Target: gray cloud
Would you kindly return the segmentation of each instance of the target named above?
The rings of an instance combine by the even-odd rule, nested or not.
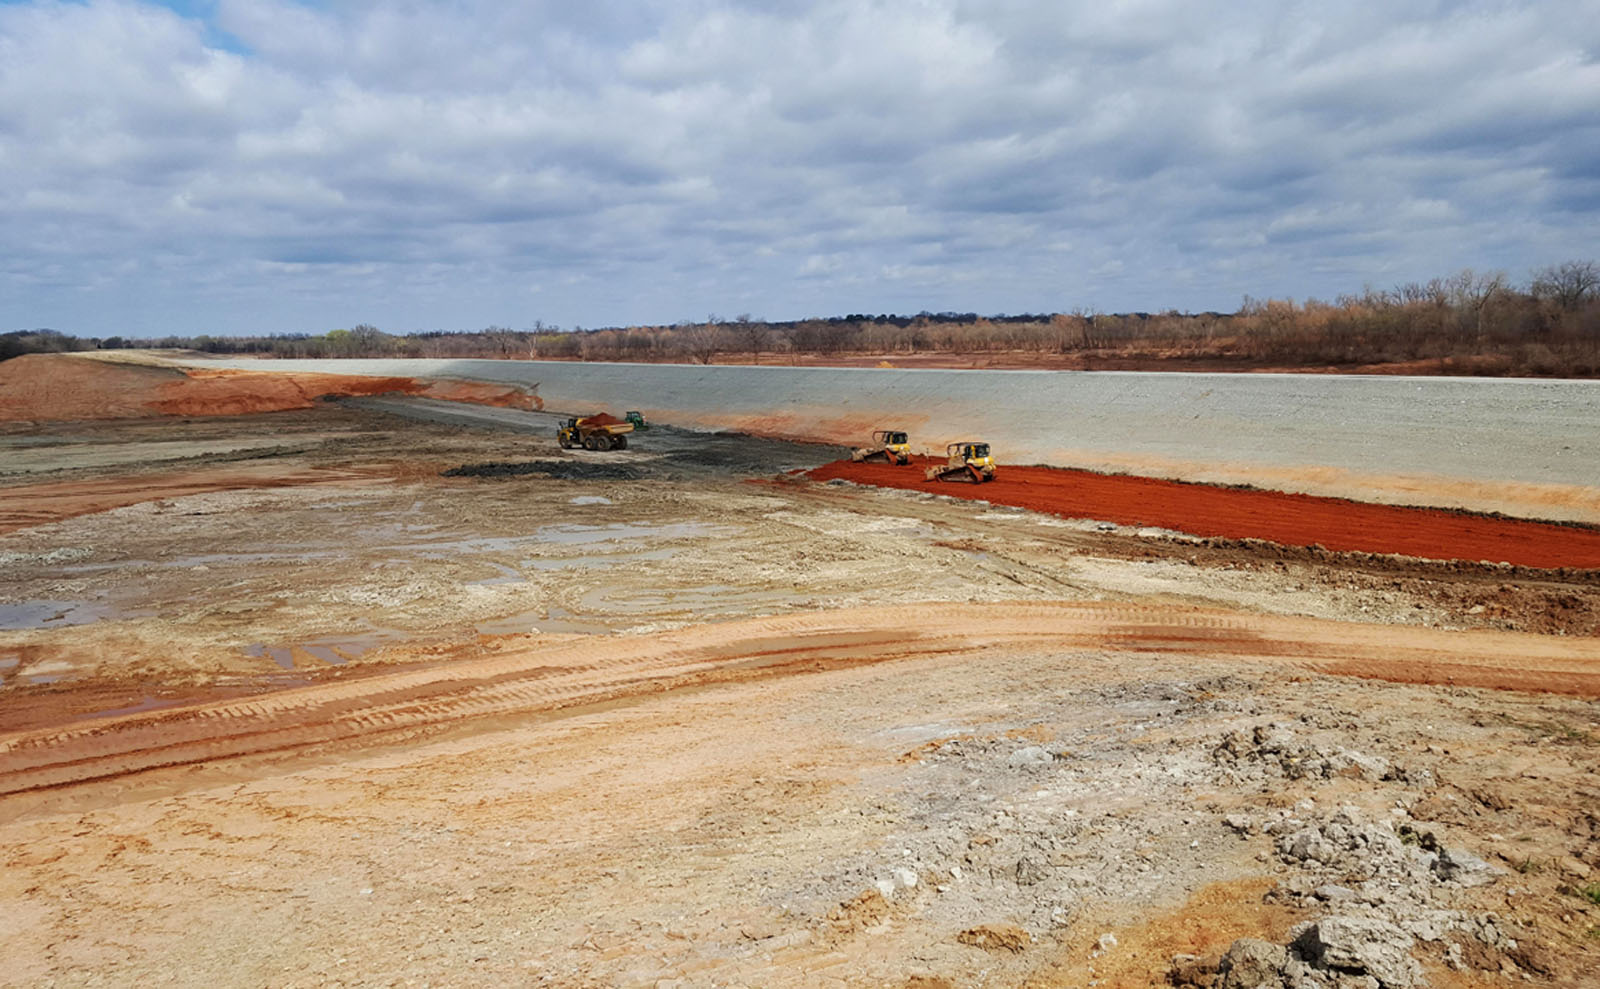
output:
[[[132,0],[0,4],[0,329],[45,325],[88,334],[314,331],[363,320],[391,329],[659,321],[744,310],[775,318],[854,311],[1232,308],[1243,294],[1320,296],[1470,267],[1511,270],[1591,255],[1600,199],[1600,26],[1581,3],[1364,3],[1335,7],[1141,0],[1120,4],[958,0],[784,2],[405,3],[218,0],[204,20]]]

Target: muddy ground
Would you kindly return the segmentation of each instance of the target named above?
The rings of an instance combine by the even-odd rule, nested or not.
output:
[[[837,459],[839,449],[653,428],[624,453],[557,450],[553,415],[381,396],[263,415],[0,425],[0,927],[7,984],[748,986],[1413,985],[1587,984],[1600,961],[1600,585],[1592,573],[1495,567],[1206,539],[911,492],[811,481],[794,472]]]

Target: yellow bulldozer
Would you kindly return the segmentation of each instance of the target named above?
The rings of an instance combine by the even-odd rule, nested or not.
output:
[[[872,433],[871,442],[868,446],[853,450],[851,460],[857,462],[869,462],[880,461],[904,466],[910,462],[910,448],[907,433],[903,431],[891,430],[879,430]]]
[[[924,478],[928,481],[944,481],[978,483],[993,481],[996,472],[994,462],[988,443],[973,441],[961,441],[947,445],[947,463],[942,466],[933,466],[926,469]]]

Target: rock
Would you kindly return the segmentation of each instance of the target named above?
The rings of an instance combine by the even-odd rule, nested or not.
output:
[[[893,871],[895,882],[898,886],[907,889],[915,888],[918,883],[918,876],[916,872],[908,868],[898,868]]]
[[[1343,886],[1332,884],[1327,884],[1317,887],[1314,891],[1314,895],[1319,899],[1331,902],[1337,902],[1354,899],[1358,896],[1355,891]]]
[[[1048,750],[1039,746],[1030,746],[1013,751],[1007,758],[1008,766],[1019,767],[1046,765],[1054,761],[1054,755]]]
[[[875,881],[876,891],[885,899],[892,898],[895,892],[895,885],[893,881],[888,879],[880,879]]]
[[[1168,985],[1185,989],[1210,989],[1216,985],[1218,978],[1218,964],[1214,961],[1208,961],[1197,956],[1188,954],[1181,954],[1173,957],[1167,976]]]
[[[1565,856],[1557,862],[1563,872],[1576,877],[1584,879],[1589,878],[1592,873],[1591,867],[1575,857]]]
[[[1107,932],[1099,937],[1096,942],[1096,951],[1103,953],[1108,951],[1117,946],[1118,941],[1114,934]]]
[[[1028,886],[1034,885],[1049,877],[1049,867],[1034,858],[1024,856],[1017,860],[1012,871],[1013,877],[1019,885]]]
[[[1289,956],[1284,947],[1256,938],[1243,938],[1235,941],[1223,957],[1219,966],[1220,976],[1219,989],[1262,989],[1281,986],[1280,973]]]
[[[1436,874],[1442,879],[1466,886],[1477,886],[1492,883],[1501,872],[1479,857],[1463,850],[1440,847],[1438,857],[1433,867]]]
[[[1029,933],[1016,924],[1004,923],[1002,924],[982,924],[960,932],[957,936],[958,942],[989,951],[1020,952],[1033,942]]]
[[[1350,975],[1368,975],[1376,979],[1382,989],[1407,989],[1415,985],[1420,975],[1420,966],[1409,956],[1414,940],[1410,934],[1385,921],[1364,917],[1332,916],[1320,920],[1307,929],[1292,945],[1302,957],[1319,967]]]
[[[1390,764],[1384,759],[1349,750],[1340,750],[1326,758],[1327,766],[1327,775],[1374,780],[1383,780],[1390,772]]]
[[[1235,813],[1225,816],[1223,820],[1224,825],[1233,830],[1242,836],[1248,835],[1254,831],[1255,827],[1254,823],[1250,817],[1244,814]]]

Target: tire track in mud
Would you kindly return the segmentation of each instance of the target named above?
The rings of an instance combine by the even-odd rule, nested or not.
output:
[[[371,742],[477,719],[532,714],[719,683],[901,660],[968,655],[976,662],[1002,662],[1007,651],[1111,651],[1287,663],[1300,669],[1399,681],[1510,688],[1600,697],[1600,640],[1553,638],[1506,632],[1451,632],[1135,603],[1036,602],[870,607],[731,622],[650,635],[568,639],[524,651],[283,690],[271,695],[166,708],[0,735],[0,794],[58,786],[158,768],[342,742]]]

